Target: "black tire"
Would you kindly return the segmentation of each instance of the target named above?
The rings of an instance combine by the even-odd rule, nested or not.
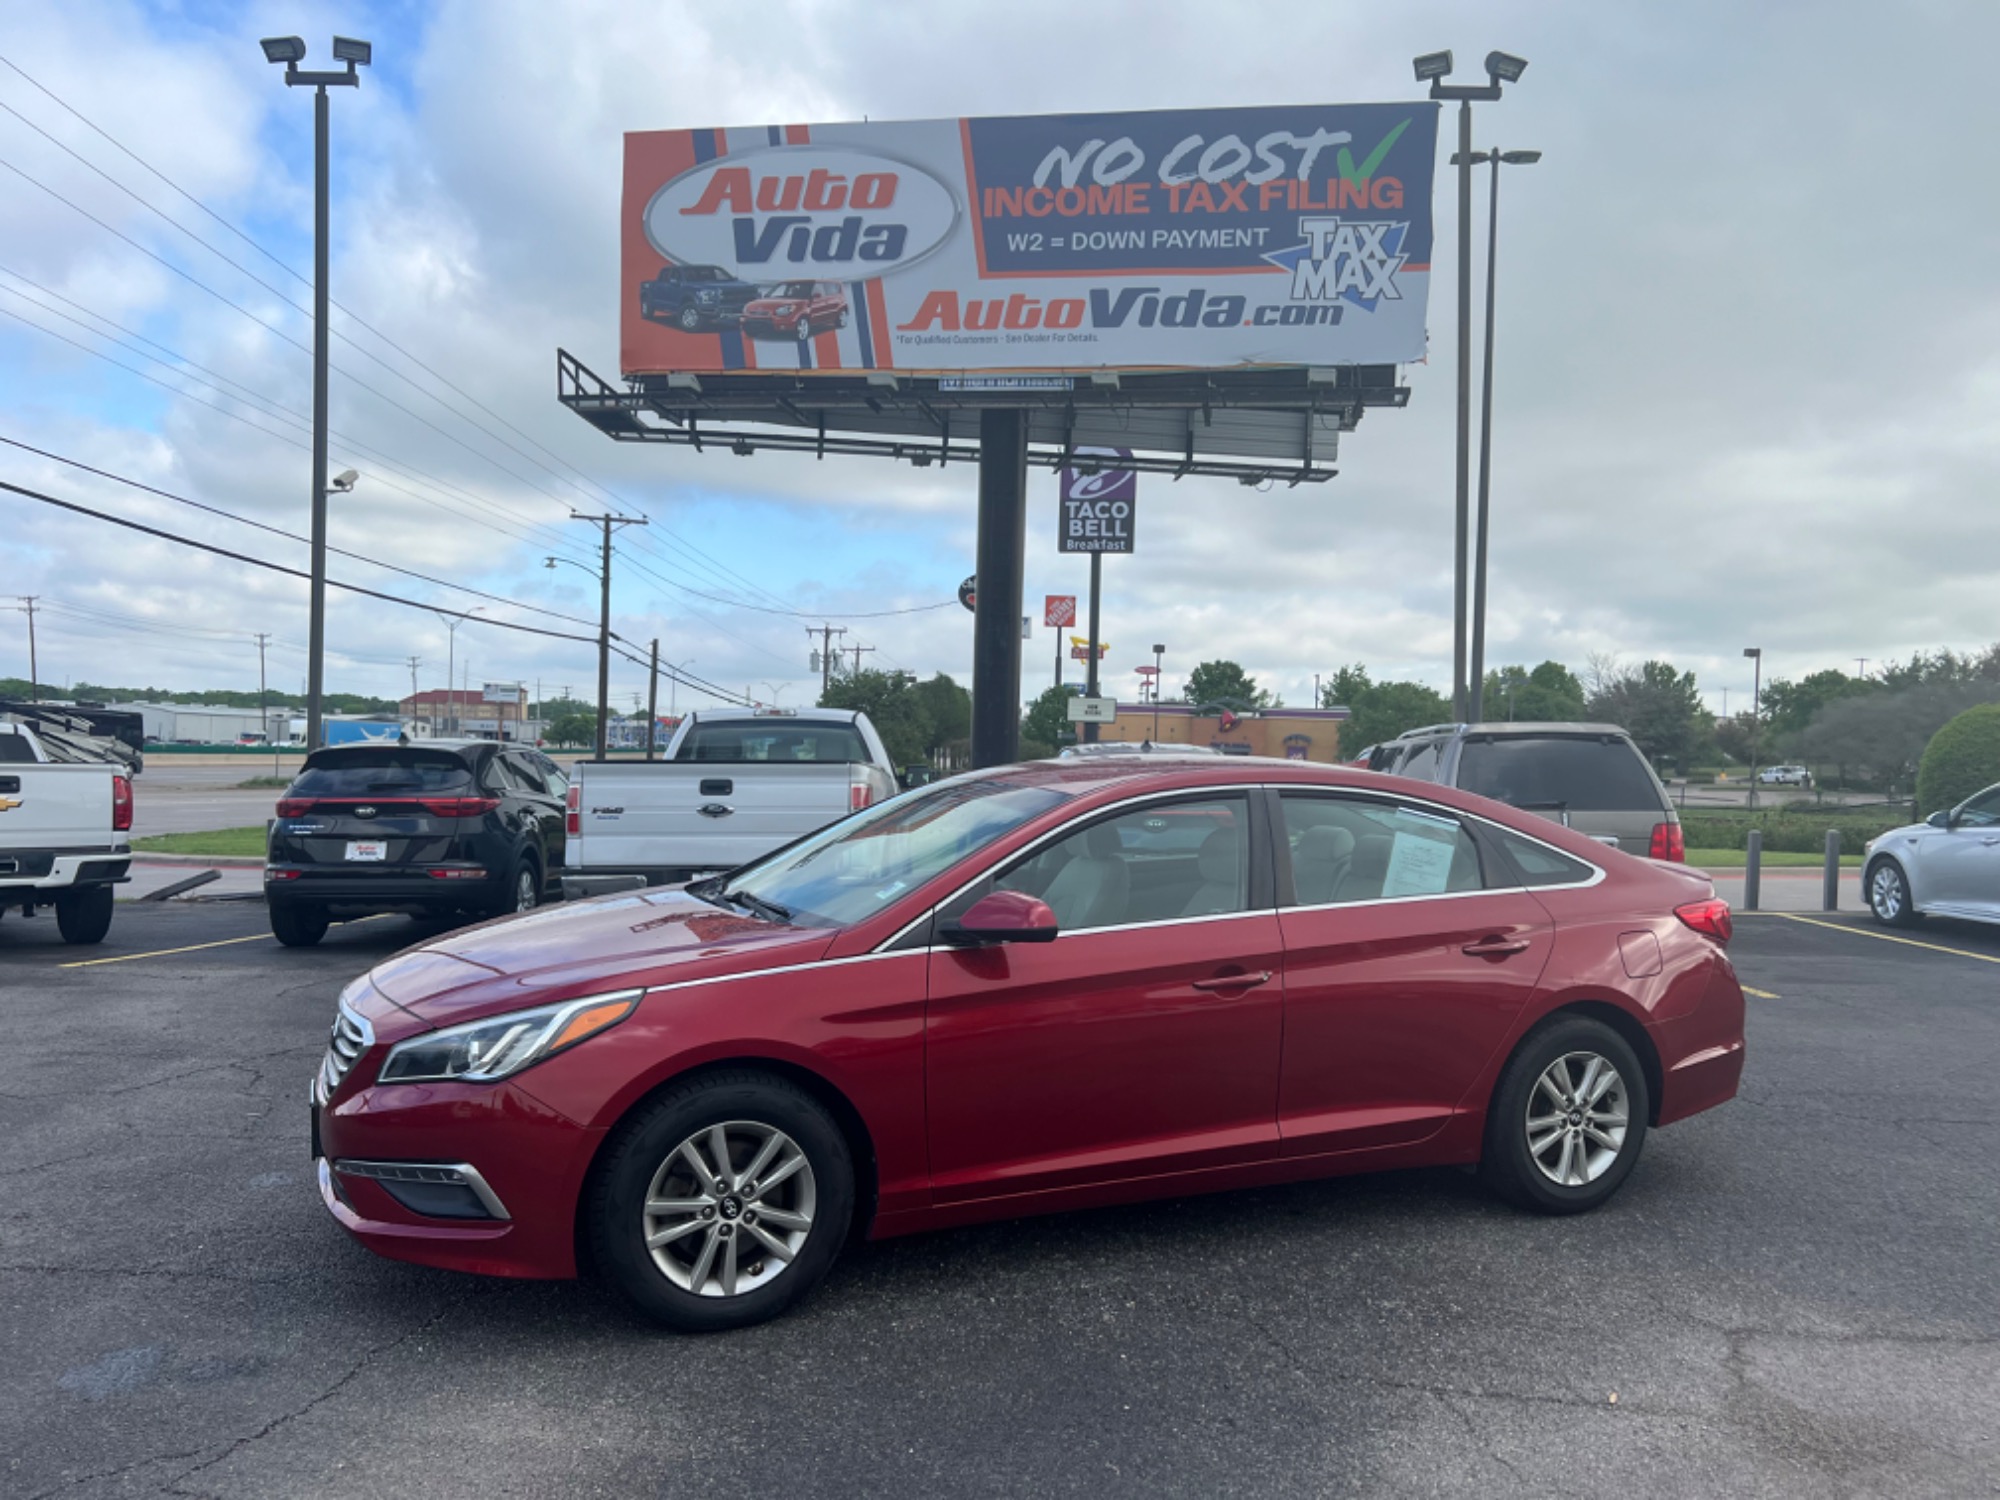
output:
[[[303,948],[317,945],[325,935],[330,925],[330,919],[324,910],[311,906],[287,902],[271,902],[269,909],[270,922],[274,936],[283,946]]]
[[[1610,1025],[1573,1013],[1555,1018],[1525,1038],[1503,1070],[1489,1106],[1480,1175],[1494,1192],[1520,1206],[1547,1214],[1574,1214],[1597,1208],[1615,1194],[1638,1161],[1649,1119],[1650,1099],[1646,1074],[1631,1046]],[[1558,1110],[1539,1082],[1558,1060],[1595,1056],[1619,1075],[1598,1103],[1605,1107],[1621,1091],[1625,1121],[1614,1158],[1590,1160],[1588,1154],[1610,1149],[1586,1134],[1574,1134],[1575,1148],[1587,1154],[1575,1173],[1589,1180],[1560,1184],[1530,1150],[1529,1118],[1550,1120],[1557,1135],[1541,1134],[1553,1143],[1546,1152],[1554,1168],[1565,1164],[1563,1132],[1589,1130],[1608,1110],[1585,1117]],[[1566,1064],[1573,1084],[1584,1081],[1586,1065],[1573,1061]]]
[[[503,892],[486,916],[509,916],[533,909],[541,903],[542,888],[540,871],[532,856],[524,855],[515,865]]]
[[[649,1319],[681,1332],[712,1332],[748,1326],[776,1317],[811,1291],[825,1276],[846,1237],[854,1211],[854,1169],[845,1136],[824,1107],[793,1083],[762,1072],[732,1069],[696,1077],[671,1087],[637,1109],[614,1132],[594,1170],[584,1200],[584,1230],[592,1267],[629,1305]],[[806,1238],[778,1274],[733,1296],[699,1295],[669,1278],[646,1244],[645,1204],[656,1175],[676,1159],[681,1143],[723,1123],[745,1123],[784,1133],[805,1157],[810,1181],[814,1197]],[[748,1162],[736,1160],[731,1169],[740,1171]]]
[[[112,922],[114,894],[111,885],[94,885],[64,892],[56,898],[57,925],[63,942],[73,945],[96,945],[104,939]]]
[[[840,311],[838,317],[837,327],[843,329],[847,327],[849,323],[849,311],[847,307],[843,306]]]
[[[698,331],[701,325],[701,315],[698,308],[692,305],[682,307],[677,319],[679,325],[684,331],[691,332]]]
[[[1914,908],[1907,874],[1893,858],[1882,858],[1870,865],[1864,875],[1863,891],[1871,912],[1880,923],[1894,927],[1906,927],[1914,924],[1918,915]]]

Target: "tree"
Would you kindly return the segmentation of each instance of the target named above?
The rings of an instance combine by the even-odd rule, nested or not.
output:
[[[930,721],[929,755],[934,759],[947,747],[969,739],[972,707],[970,693],[950,676],[941,672],[916,687],[916,695]]]
[[[595,745],[596,713],[591,710],[565,712],[548,720],[546,731],[548,739],[557,746]]]
[[[1952,807],[1986,787],[2000,781],[2000,703],[1975,706],[1954,717],[1936,732],[1923,752],[1916,785],[1916,813],[1921,816]]]
[[[1545,722],[1576,721],[1584,718],[1586,697],[1582,682],[1561,663],[1546,660],[1531,670],[1518,666],[1507,666],[1486,675],[1483,713],[1488,720],[1540,721]]]
[[[1185,701],[1196,707],[1219,704],[1241,711],[1269,706],[1270,695],[1259,688],[1240,664],[1226,659],[1200,663],[1188,676],[1185,687]]]
[[[1841,699],[1881,690],[1880,682],[1846,675],[1835,668],[1810,674],[1796,682],[1776,678],[1762,687],[1759,704],[1762,720],[1759,730],[1760,747],[1783,745],[1804,732],[1826,707]]]
[[[1634,669],[1595,659],[1592,663],[1593,688],[1586,703],[1586,715],[1591,721],[1615,723],[1627,729],[1642,752],[1655,762],[1668,761],[1684,774],[1691,755],[1711,731],[1712,720],[1702,705],[1693,672],[1680,673],[1669,663],[1650,659]]]
[[[1714,741],[1721,753],[1731,761],[1748,764],[1751,758],[1753,746],[1752,716],[1747,710],[1732,717],[1717,720],[1714,727]]]
[[[1320,707],[1348,707],[1351,716],[1339,731],[1343,753],[1351,754],[1363,748],[1390,740],[1410,729],[1447,721],[1451,717],[1447,700],[1429,685],[1408,681],[1375,683],[1364,665],[1357,663],[1342,666],[1322,684]]]
[[[1796,741],[1801,753],[1817,763],[1835,763],[1843,780],[1852,769],[1890,788],[1910,785],[1927,744],[1950,721],[1970,707],[2000,699],[2000,682],[1938,680],[1894,690],[1851,696],[1828,705]]]
[[[866,712],[881,739],[893,765],[900,767],[923,761],[933,741],[933,724],[926,702],[910,672],[866,669],[833,677],[819,699],[819,706]]]
[[[1029,759],[1051,754],[1064,743],[1073,742],[1076,736],[1068,717],[1068,706],[1076,696],[1069,688],[1051,685],[1043,690],[1030,704],[1021,722],[1022,758]]]

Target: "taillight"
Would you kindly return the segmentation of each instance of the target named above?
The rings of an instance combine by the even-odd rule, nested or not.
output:
[[[416,799],[421,807],[432,816],[448,818],[481,816],[498,809],[500,802],[498,798],[484,797],[437,797]]]
[[[132,784],[129,778],[123,775],[114,775],[112,791],[112,831],[131,831],[133,817],[133,801]]]
[[[313,803],[310,798],[281,798],[276,805],[276,814],[279,818],[292,819],[303,817],[311,810]]]
[[[873,798],[873,788],[864,780],[858,778],[851,783],[850,792],[850,811],[859,811],[869,806]]]
[[[566,836],[581,837],[580,802],[580,784],[572,782],[567,791],[565,805],[565,826]]]
[[[1656,860],[1685,863],[1685,842],[1682,827],[1676,822],[1662,822],[1654,825],[1651,834],[1649,849],[1649,857]]]
[[[1712,898],[1675,908],[1675,915],[1690,928],[1725,945],[1730,941],[1733,931],[1730,909],[1726,899]]]

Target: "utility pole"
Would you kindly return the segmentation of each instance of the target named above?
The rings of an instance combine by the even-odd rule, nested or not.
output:
[[[1864,680],[1867,676],[1867,664],[1869,659],[1864,657],[1857,657],[1858,674]]]
[[[274,775],[278,768],[277,740],[269,738],[270,724],[268,709],[266,679],[266,647],[271,638],[269,634],[259,632],[254,637],[259,653],[260,688],[259,693],[260,719],[264,726],[264,731],[272,746],[274,755]]]
[[[629,517],[612,514],[593,515],[572,511],[571,518],[600,525],[602,529],[600,583],[601,591],[597,717],[594,758],[601,763],[606,758],[609,708],[609,648],[610,636],[612,535],[616,527],[648,524],[644,517]]]
[[[39,703],[39,681],[34,620],[38,600],[40,596],[17,596],[27,616],[30,651],[30,696],[32,702]]]
[[[1099,682],[1098,639],[1100,624],[1100,597],[1102,552],[1092,551],[1090,555],[1088,622],[1088,635],[1085,648],[1086,664],[1085,697],[1095,700],[1098,696]],[[1099,739],[1099,725],[1091,720],[1082,724],[1082,739],[1089,744]]]
[[[655,759],[657,728],[657,689],[659,673],[659,642],[655,637],[651,643],[651,663],[647,704],[646,758],[649,762]]]
[[[830,688],[833,661],[831,639],[836,634],[845,636],[847,627],[833,627],[829,624],[824,624],[820,627],[805,627],[809,638],[817,636],[821,639],[820,666],[822,673],[822,698]]]
[[[861,659],[863,652],[874,652],[876,648],[859,644],[849,648],[843,648],[853,652],[855,660],[854,667],[854,673],[857,678],[862,668]]]

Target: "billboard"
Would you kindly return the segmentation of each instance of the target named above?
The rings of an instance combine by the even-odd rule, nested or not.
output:
[[[894,370],[933,374],[1046,370],[1219,368],[1408,362],[1424,357],[1437,104],[1321,105],[640,132],[625,136],[620,303],[623,373]]]

